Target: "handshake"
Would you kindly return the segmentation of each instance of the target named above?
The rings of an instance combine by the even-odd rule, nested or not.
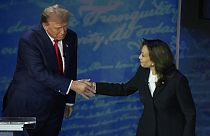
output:
[[[94,82],[90,82],[90,79],[84,79],[80,80],[72,81],[71,87],[71,91],[72,90],[84,97],[84,98],[89,99],[91,97],[95,96],[96,90],[96,83]]]

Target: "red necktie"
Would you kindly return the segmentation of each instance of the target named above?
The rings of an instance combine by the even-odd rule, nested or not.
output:
[[[58,45],[58,40],[54,40],[54,46],[56,54],[58,64],[59,68],[59,73],[62,74],[63,74],[63,65],[61,56]]]

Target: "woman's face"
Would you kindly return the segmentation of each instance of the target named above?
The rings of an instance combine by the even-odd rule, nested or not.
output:
[[[149,68],[155,65],[154,64],[150,59],[149,54],[149,53],[148,49],[146,45],[143,45],[142,50],[141,48],[140,56],[139,57],[141,66],[145,68]]]

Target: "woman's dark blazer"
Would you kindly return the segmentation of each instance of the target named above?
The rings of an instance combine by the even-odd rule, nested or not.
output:
[[[142,114],[138,125],[137,136],[195,136],[195,124],[196,112],[195,107],[189,86],[188,81],[184,75],[174,68],[170,68],[167,72],[165,80],[160,83],[156,88],[152,98],[148,85],[148,79],[150,71],[148,68],[143,68],[140,66],[134,77],[126,83],[118,84],[120,83],[108,83],[96,82],[96,90],[97,94],[107,95],[114,96],[126,96],[131,94],[139,90],[140,95],[140,99],[144,106],[144,110]]]

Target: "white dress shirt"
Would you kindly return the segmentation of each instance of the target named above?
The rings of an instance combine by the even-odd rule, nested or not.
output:
[[[152,98],[153,97],[153,93],[154,93],[156,87],[156,83],[158,79],[157,76],[158,75],[153,75],[151,69],[150,72],[148,82],[149,87],[151,94]]]
[[[63,72],[65,69],[65,62],[64,58],[65,60],[63,53],[63,45],[62,40],[59,40],[58,43],[58,45],[61,56],[63,64]],[[66,93],[67,95],[69,93],[71,86],[73,80],[72,79],[69,85],[68,89]],[[55,43],[53,38],[46,32],[53,44],[54,47],[54,43]],[[66,103],[66,105],[70,105],[70,106],[74,104]]]

